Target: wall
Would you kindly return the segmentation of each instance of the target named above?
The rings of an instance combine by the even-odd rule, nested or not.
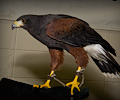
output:
[[[50,58],[49,53],[46,47],[42,44],[29,35],[28,32],[22,29],[16,29],[12,31],[11,26],[14,20],[20,16],[26,14],[41,14],[55,13],[53,14],[59,13],[72,15],[82,19],[88,22],[90,25],[92,27],[100,34],[116,49],[117,53],[117,57],[114,58],[118,61],[119,65],[120,63],[120,27],[120,20],[119,16],[120,16],[119,12],[120,8],[120,2],[118,1],[106,0],[95,1],[85,0],[80,1],[76,0],[71,1],[55,0],[37,1],[39,0],[13,0],[15,1],[7,0],[0,0],[0,80],[4,77],[30,84],[43,84],[45,81],[50,71]],[[115,79],[105,78],[102,74],[98,68],[90,58],[90,60],[88,66],[85,73],[85,83],[83,87],[89,87],[90,92],[90,96],[86,99],[84,100],[120,100],[120,95],[119,97],[120,89],[120,79]],[[59,78],[66,83],[70,81],[74,78],[75,71],[77,67],[77,66],[74,59],[71,55],[66,52],[65,53],[65,59],[64,63],[59,71],[56,72],[57,77]],[[51,86],[54,86],[59,85],[56,81],[52,81]]]

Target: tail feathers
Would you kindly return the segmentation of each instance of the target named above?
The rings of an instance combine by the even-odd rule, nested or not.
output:
[[[102,71],[104,76],[106,76],[106,77],[111,77],[111,78],[119,78],[120,77],[120,67],[117,62],[113,62],[111,61],[108,58],[107,61],[100,61],[100,60],[98,60],[92,57],[93,60],[99,68]],[[112,56],[111,56],[112,57]],[[113,59],[113,58],[112,58]]]
[[[115,60],[109,53],[109,52],[104,49],[100,44],[93,44],[91,45],[85,46],[84,49],[91,57],[96,64],[106,77],[107,76],[108,76],[112,78],[119,78],[120,76],[120,66]]]

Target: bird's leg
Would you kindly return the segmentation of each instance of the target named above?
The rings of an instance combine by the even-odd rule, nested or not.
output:
[[[51,88],[50,85],[51,77],[54,73],[54,71],[51,71],[50,76],[49,74],[49,79],[44,83],[46,84],[40,85],[40,88],[47,87],[47,88]],[[39,85],[33,85],[33,87],[35,87],[39,88]]]
[[[62,64],[64,59],[63,58],[63,51],[61,48],[60,50],[49,48],[49,50],[51,57],[51,72],[49,76],[47,82],[46,80],[45,84],[41,85],[40,88],[44,87],[51,88],[50,85],[50,83],[51,79],[55,79],[55,76],[54,71],[58,69],[56,68],[58,68],[60,64]],[[34,87],[40,87],[38,85],[34,85]]]
[[[80,74],[77,74],[81,72],[81,67],[79,66],[76,72],[76,75],[73,81],[66,84],[66,86],[70,86],[71,84],[71,95],[75,94],[73,93],[73,89],[75,88],[79,89],[77,90],[80,91],[79,86],[80,83],[78,82],[77,81]]]

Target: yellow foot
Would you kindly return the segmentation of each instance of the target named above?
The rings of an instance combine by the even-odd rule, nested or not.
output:
[[[49,79],[44,83],[46,84],[40,85],[40,88],[46,87],[47,88],[51,88],[50,85],[49,85],[51,80]],[[50,76],[49,74],[50,78],[54,73],[54,71],[51,71]]]
[[[79,89],[77,90],[80,91],[79,87],[78,87],[80,83],[78,82],[77,81],[77,77],[75,77],[75,79],[73,81],[66,84],[67,87],[71,85],[71,95],[75,94],[73,92],[74,87],[75,88]]]
[[[41,85],[40,84],[40,88],[47,87],[47,88],[51,88],[49,84],[50,82],[50,80],[47,80],[45,84]]]
[[[39,85],[35,85],[37,84],[33,85],[34,88],[39,88]]]

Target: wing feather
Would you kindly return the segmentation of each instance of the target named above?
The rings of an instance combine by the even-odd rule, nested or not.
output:
[[[78,46],[78,47],[82,46],[82,47],[87,45],[94,44],[100,44],[108,51],[114,54],[115,56],[115,51],[109,43],[105,40],[93,29],[85,22],[79,19],[72,17],[74,18],[61,18],[55,19],[46,26],[46,34],[50,37],[58,41],[61,41],[70,45],[74,46]]]

